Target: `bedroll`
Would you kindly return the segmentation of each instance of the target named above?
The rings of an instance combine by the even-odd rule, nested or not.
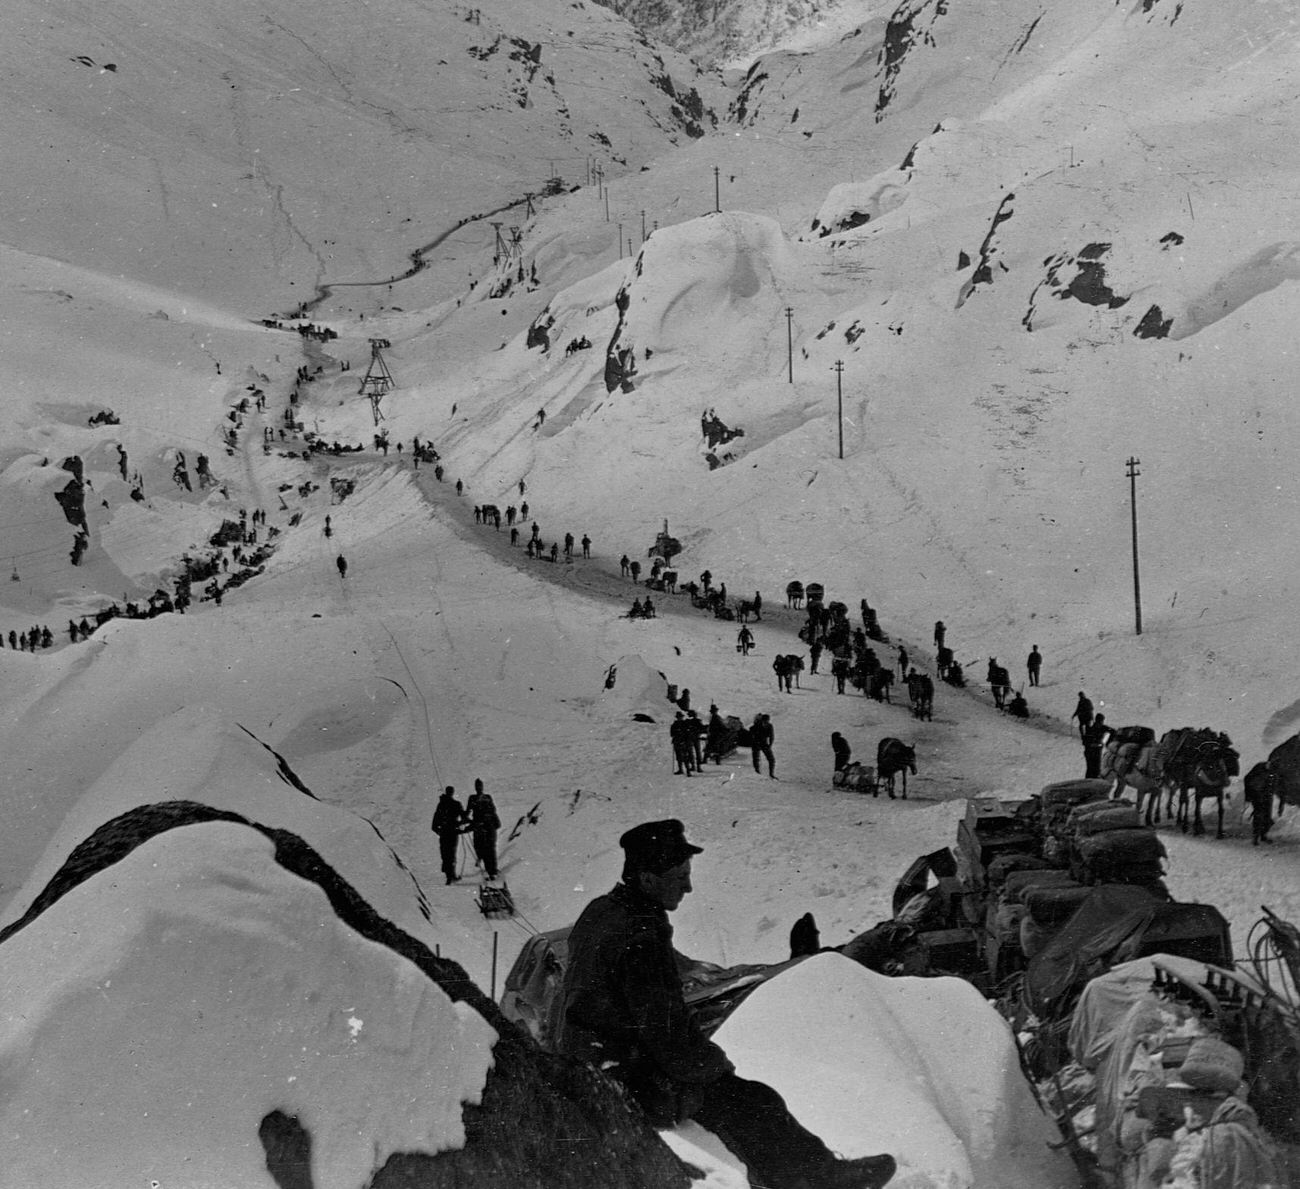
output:
[[[1158,880],[1163,876],[1163,861],[1167,853],[1155,830],[1147,827],[1110,830],[1080,838],[1075,849],[1075,857],[1071,865],[1072,872],[1084,883],[1114,883],[1143,884]]]
[[[1135,828],[1141,825],[1137,809],[1126,801],[1110,802],[1093,802],[1074,808],[1067,819],[1066,830],[1077,838],[1116,829]]]

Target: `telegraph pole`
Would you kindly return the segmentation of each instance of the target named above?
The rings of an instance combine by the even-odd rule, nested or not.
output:
[[[1135,634],[1142,635],[1142,623],[1140,589],[1136,496],[1136,479],[1140,474],[1137,468],[1141,461],[1131,455],[1126,464],[1130,485],[1132,528],[1132,545],[1135,617]]]
[[[720,168],[716,166],[713,169],[715,181],[715,213],[720,213]]]
[[[792,342],[792,320],[794,311],[792,307],[786,307],[785,312],[787,320],[788,356],[788,382],[793,384],[793,365]]]
[[[844,458],[843,442],[842,384],[842,374],[844,365],[842,360],[837,360],[832,369],[837,373],[838,434],[839,438],[839,460]]]
[[[622,260],[622,225],[621,222],[617,224],[618,234],[618,239],[619,259]]]
[[[646,239],[646,213],[644,209],[640,210],[641,222],[641,242],[644,243]]]

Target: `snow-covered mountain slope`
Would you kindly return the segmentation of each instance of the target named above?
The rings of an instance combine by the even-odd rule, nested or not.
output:
[[[700,134],[710,122],[696,69],[670,51],[655,48],[602,8],[553,3],[462,5],[397,0],[361,11],[349,3],[205,5],[193,12],[151,0],[51,5],[41,0],[17,0],[8,13],[0,102],[6,163],[0,237],[12,247],[226,304],[250,319],[297,308],[322,281],[380,280],[407,271],[411,253],[468,214],[486,212],[541,192],[551,177],[570,185],[587,183],[589,164],[635,169],[673,141]]]
[[[592,5],[468,8],[373,2],[363,23],[354,7],[210,6],[181,20],[167,5],[42,5],[23,0],[7,46],[3,250],[0,481],[2,795],[11,817],[0,847],[0,893],[11,900],[77,800],[145,733],[182,707],[211,704],[280,751],[322,799],[366,814],[430,892],[443,951],[490,986],[495,938],[464,887],[442,885],[427,828],[435,789],[484,776],[507,822],[502,854],[521,917],[499,935],[503,969],[532,929],[560,926],[617,877],[619,833],[646,817],[680,816],[704,845],[698,891],[675,918],[683,950],[721,962],[781,959],[792,919],[812,909],[833,944],[889,915],[892,885],[911,857],[950,843],[964,795],[1027,792],[1082,771],[1068,716],[1084,688],[1113,721],[1230,731],[1247,767],[1300,723],[1292,610],[1298,570],[1290,328],[1295,321],[1294,29],[1282,3],[903,4],[832,42],[763,57],[730,95]],[[922,667],[940,618],[972,684],[939,691],[934,722],[834,690],[822,673],[788,696],[773,689],[771,654],[800,651],[798,614],[771,611],[791,578],[820,581],[854,612],[864,597]],[[1173,894],[1220,905],[1241,943],[1260,902],[1300,916],[1289,812],[1271,849],[1246,843],[1237,802],[1223,842],[1168,836]],[[769,709],[777,726],[778,781],[753,774],[746,755],[691,780],[671,776],[661,694],[670,682],[745,719]],[[753,658],[735,654],[735,629],[665,595],[658,620],[629,622],[620,554],[643,562],[666,521],[684,580],[707,568],[737,596],[761,589],[767,602]],[[868,763],[886,734],[916,743],[920,769],[906,803],[829,791],[827,736],[838,728]],[[1031,643],[1047,657],[1028,723],[992,711],[980,675],[993,655],[1019,680]],[[175,587],[183,570],[197,574],[187,613],[113,620],[73,643],[65,623]],[[1133,635],[1128,458],[1136,459],[1144,633]],[[590,533],[593,558],[552,565],[522,553],[533,520],[545,544]],[[520,544],[473,521],[472,507],[528,500]],[[397,381],[373,409],[360,384],[377,339]],[[308,440],[369,448],[381,427],[403,454],[309,452]],[[49,623],[56,646],[18,652],[7,634]],[[410,466],[415,435],[439,450],[443,481]],[[694,138],[691,90],[730,123]],[[706,410],[745,434],[708,448],[700,431]],[[556,174],[580,189],[509,206]],[[201,752],[197,728],[170,745]]]
[[[1249,744],[1288,731],[1295,658],[1286,616],[1298,558],[1289,530],[1298,496],[1287,460],[1297,445],[1289,399],[1294,160],[1276,149],[1276,125],[1293,109],[1290,29],[1280,8],[1232,12],[1210,5],[1124,9],[1098,3],[1059,9],[999,6],[996,22],[970,10],[908,5],[826,52],[759,61],[733,111],[744,116],[736,135],[699,145],[611,192],[638,258],[619,263],[608,239],[605,271],[533,302],[552,347],[518,338],[483,368],[439,387],[478,386],[466,420],[444,437],[455,457],[495,486],[526,470],[545,503],[573,516],[586,506],[586,477],[620,476],[608,529],[634,515],[645,535],[666,516],[700,567],[736,575],[736,590],[814,576],[866,593],[915,638],[946,617],[967,659],[1015,658],[1036,641],[1126,717],[1220,723]],[[697,418],[708,407],[747,431],[739,464],[704,472]],[[1127,458],[1137,459],[1145,633],[1134,640]],[[564,212],[543,216],[528,241],[539,261],[577,239],[574,199]],[[707,154],[720,163],[721,217],[680,210],[687,185],[708,202]],[[634,352],[631,391],[609,390],[600,349]],[[844,361],[845,459],[839,462],[835,361]],[[796,381],[787,384],[784,309],[792,309]],[[636,209],[672,221],[640,245]],[[585,335],[594,350],[571,355],[557,349]],[[415,428],[398,397],[394,426]]]

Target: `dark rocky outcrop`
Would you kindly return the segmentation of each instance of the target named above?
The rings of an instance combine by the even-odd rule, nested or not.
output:
[[[71,456],[62,462],[61,467],[72,475],[71,481],[63,488],[55,493],[55,497],[69,523],[77,530],[70,556],[74,566],[79,563],[89,544],[89,529],[85,512],[85,486],[83,460],[78,456]]]
[[[995,238],[998,227],[1011,217],[1014,212],[1013,204],[1015,197],[1014,193],[1006,193],[994,214],[988,231],[981,245],[978,262],[971,276],[962,287],[957,304],[958,309],[980,285],[991,284],[993,279],[993,259],[996,249]]]
[[[1167,337],[1172,327],[1173,317],[1165,318],[1159,304],[1152,304],[1135,327],[1133,333],[1135,337],[1144,338],[1163,338]]]
[[[896,83],[906,58],[917,45],[936,45],[930,29],[948,10],[946,0],[905,0],[892,13],[887,24],[879,59],[881,82],[875,106],[875,122],[883,120],[896,92]]]
[[[1104,258],[1113,245],[1105,242],[1094,242],[1086,245],[1076,253],[1061,253],[1045,259],[1046,277],[1035,287],[1022,323],[1029,331],[1033,331],[1037,297],[1041,289],[1061,300],[1071,299],[1090,305],[1115,309],[1122,307],[1130,300],[1130,296],[1117,294],[1108,283]]]
[[[422,942],[382,917],[314,848],[292,832],[260,823],[233,812],[192,801],[172,801],[139,806],[105,823],[79,844],[21,917],[0,931],[0,944],[34,922],[59,899],[164,832],[209,822],[240,823],[274,843],[274,863],[321,888],[337,918],[368,940],[406,958],[455,1002],[462,1002],[483,1017],[499,1034],[480,1104],[464,1106],[465,1147],[435,1154],[410,1152],[392,1155],[371,1181],[368,1189],[447,1189],[472,1184],[478,1189],[685,1189],[689,1181],[682,1165],[609,1080],[589,1066],[546,1052],[506,1018],[457,963],[437,956]],[[282,1189],[310,1189],[310,1174],[304,1176],[303,1161],[311,1146],[311,1135],[287,1112],[274,1110],[262,1119],[257,1134],[267,1154],[268,1168]]]

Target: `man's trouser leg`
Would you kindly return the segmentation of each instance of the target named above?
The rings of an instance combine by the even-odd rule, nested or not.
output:
[[[727,1074],[703,1090],[703,1104],[691,1114],[695,1122],[718,1135],[728,1148],[747,1165],[751,1180],[771,1189],[786,1189],[803,1177],[820,1170],[834,1158],[820,1139],[806,1129],[792,1116],[780,1095],[768,1085]]]
[[[495,878],[497,874],[497,865],[495,839],[495,831],[489,830],[482,830],[473,832],[472,838],[475,854],[488,877]]]
[[[459,839],[457,835],[439,835],[439,841],[442,869],[445,877],[450,880],[456,877]]]

